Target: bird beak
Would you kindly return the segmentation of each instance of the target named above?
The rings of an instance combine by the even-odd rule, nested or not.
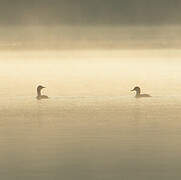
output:
[[[45,88],[47,87],[43,87],[41,88]]]
[[[134,89],[130,90],[133,91],[134,91]]]

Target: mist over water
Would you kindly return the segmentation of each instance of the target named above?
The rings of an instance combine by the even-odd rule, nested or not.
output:
[[[180,180],[180,157],[181,145],[180,141],[181,135],[180,131],[181,85],[180,79],[181,77],[180,64],[181,50],[171,50],[86,50],[38,51],[0,51],[0,76],[1,88],[0,93],[1,97],[0,104],[0,173],[3,180],[25,179],[30,180],[34,179],[43,180],[57,180],[62,179],[69,180],[78,179],[99,180],[122,179],[149,180],[153,179]],[[151,94],[153,98],[136,99],[130,90],[135,86],[140,86],[143,92]],[[42,92],[51,98],[49,100],[36,101],[36,87],[40,84],[47,87]]]
[[[45,50],[43,49],[52,50],[65,50],[67,49],[72,50],[72,49],[76,50],[103,49],[109,50],[122,49],[179,49],[181,46],[181,44],[178,37],[180,37],[181,26],[177,24],[178,25],[167,25],[169,24],[161,25],[133,25],[111,25],[107,24],[99,25],[74,25],[72,24],[68,25],[64,24],[60,25],[32,25],[30,24],[26,26],[22,25],[13,26],[15,25],[2,26],[0,30],[0,50]]]
[[[135,180],[181,180],[180,168],[181,136],[180,130],[181,108],[181,78],[180,63],[181,53],[180,48],[181,16],[180,11],[181,1],[175,0],[159,0],[155,1],[135,0],[75,0],[36,0],[26,1],[22,0],[6,1],[1,0],[0,13],[0,143],[0,179],[5,180]],[[135,94],[131,90],[136,86],[141,87],[141,92],[150,94],[152,98],[134,98]],[[51,98],[44,100],[37,100],[36,88],[39,84],[46,87],[43,91],[43,95],[47,95]]]

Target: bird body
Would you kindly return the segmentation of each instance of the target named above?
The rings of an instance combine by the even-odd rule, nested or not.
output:
[[[147,94],[143,94],[137,95],[137,93],[135,97],[137,98],[146,97],[151,97],[151,95]]]
[[[147,94],[141,94],[141,90],[140,87],[136,86],[133,90],[130,91],[136,91],[135,99],[136,98],[149,97],[151,97],[151,95]]]
[[[40,85],[37,87],[37,98],[36,96],[37,100],[46,99],[50,98],[49,97],[45,95],[43,95],[42,96],[41,91],[43,88],[46,88],[44,87]]]

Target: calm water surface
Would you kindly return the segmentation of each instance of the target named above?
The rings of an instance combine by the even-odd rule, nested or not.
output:
[[[180,61],[181,51],[175,50],[138,50],[136,51],[75,51],[49,52],[45,51],[7,52],[0,52],[0,96],[0,175],[3,180],[86,180],[164,180],[181,180],[181,174],[180,170],[181,162],[181,65]],[[135,99],[130,91],[136,85],[143,87],[143,92],[152,94],[153,98]],[[43,92],[52,98],[42,101],[36,101],[36,87],[39,83],[47,87]]]

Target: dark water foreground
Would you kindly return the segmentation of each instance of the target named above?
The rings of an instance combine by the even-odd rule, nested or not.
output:
[[[18,98],[6,99],[6,103],[1,103],[0,114],[0,172],[2,180],[12,180],[16,179],[21,180],[57,180],[61,179],[70,180],[77,179],[98,180],[123,179],[150,180],[154,179],[179,180],[181,176],[180,170],[181,134],[181,115],[180,111],[181,107],[181,97],[156,97],[149,99],[136,99],[129,97],[123,97],[56,97],[47,101],[37,101],[32,98]]]

